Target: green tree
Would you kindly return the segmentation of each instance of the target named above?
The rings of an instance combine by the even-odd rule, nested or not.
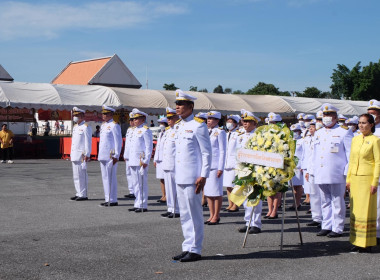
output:
[[[242,91],[240,90],[236,90],[231,93],[233,94],[246,94]]]
[[[380,95],[380,60],[379,63],[374,63],[370,62],[368,66],[363,67],[362,71],[359,76],[359,77],[355,83],[353,93],[351,97],[352,100],[362,100],[379,99]]]
[[[174,83],[168,84],[165,83],[163,86],[163,87],[165,90],[169,90],[173,91],[174,89],[174,91],[178,89],[175,85]]]
[[[189,91],[193,91],[197,92],[198,90],[197,86],[190,86],[190,87]]]
[[[246,92],[246,94],[251,95],[279,95],[280,93],[279,89],[277,88],[272,84],[267,84],[263,82],[259,82],[256,86],[250,89]]]
[[[232,89],[230,88],[225,88],[224,93],[229,94],[233,93],[232,92]]]
[[[308,87],[299,95],[297,96],[301,97],[316,98],[323,98],[321,95],[322,91],[315,87]]]
[[[281,96],[292,96],[290,92],[288,91],[280,91],[279,94]]]
[[[353,94],[355,85],[358,81],[360,74],[361,67],[360,64],[362,62],[358,62],[351,70],[346,66],[342,64],[337,64],[337,69],[333,69],[333,73],[331,77],[333,84],[330,86],[331,90],[331,95],[337,97],[341,98],[342,97],[346,99],[351,99]]]
[[[223,87],[220,85],[218,85],[215,89],[214,87],[213,93],[224,93]]]
[[[199,92],[209,93],[208,92],[208,91],[205,87],[204,89],[200,89]]]

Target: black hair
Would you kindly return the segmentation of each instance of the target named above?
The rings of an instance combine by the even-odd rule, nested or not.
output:
[[[371,127],[371,132],[374,133],[375,131],[375,121],[372,115],[367,113],[361,115],[360,114],[359,119],[362,117],[366,117],[368,122],[371,124],[373,124],[372,129]]]

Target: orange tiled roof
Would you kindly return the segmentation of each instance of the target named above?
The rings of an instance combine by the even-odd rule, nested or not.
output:
[[[112,58],[107,56],[107,58],[103,58],[92,60],[77,62],[72,62],[51,82],[54,84],[61,84],[82,85],[88,85],[89,82],[97,72],[99,72],[102,67]]]

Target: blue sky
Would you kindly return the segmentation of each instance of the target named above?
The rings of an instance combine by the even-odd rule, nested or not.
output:
[[[145,89],[146,69],[148,65],[149,89],[162,89],[163,83],[173,83],[185,91],[192,85],[212,91],[217,85],[245,91],[260,82],[272,83],[284,91],[302,91],[309,86],[315,86],[322,90],[328,90],[331,83],[330,75],[338,63],[352,67],[360,60],[363,65],[380,60],[380,19],[379,15],[380,1],[376,0],[208,0],[156,1],[44,1],[34,0],[30,1],[2,1],[0,12],[0,63],[17,81],[38,82],[50,82],[69,62],[117,54],[135,75]]]

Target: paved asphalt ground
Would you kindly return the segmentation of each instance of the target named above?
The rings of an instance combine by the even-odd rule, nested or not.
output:
[[[99,162],[89,162],[89,201],[73,202],[68,199],[75,194],[72,179],[71,162],[63,160],[16,160],[14,164],[0,164],[1,179],[0,188],[0,279],[235,279],[380,279],[379,247],[371,254],[349,254],[350,245],[347,230],[343,237],[335,239],[315,236],[317,229],[304,226],[311,218],[306,213],[307,207],[303,205],[300,216],[304,245],[301,247],[294,212],[286,212],[284,240],[284,251],[280,252],[280,238],[281,220],[263,220],[263,233],[256,235],[249,235],[246,248],[242,248],[243,234],[237,232],[237,228],[243,225],[243,211],[229,214],[222,213],[220,226],[205,226],[205,235],[202,261],[191,263],[173,262],[170,257],[181,252],[182,233],[179,219],[169,219],[159,217],[165,210],[165,206],[155,201],[161,197],[159,187],[152,165],[149,174],[149,213],[133,213],[126,210],[134,205],[132,200],[124,199],[123,195],[127,193],[124,162],[119,163],[118,175],[120,206],[108,208],[98,207],[104,201]],[[291,203],[290,191],[288,193],[287,206]],[[207,220],[208,212],[206,208],[204,214]]]

